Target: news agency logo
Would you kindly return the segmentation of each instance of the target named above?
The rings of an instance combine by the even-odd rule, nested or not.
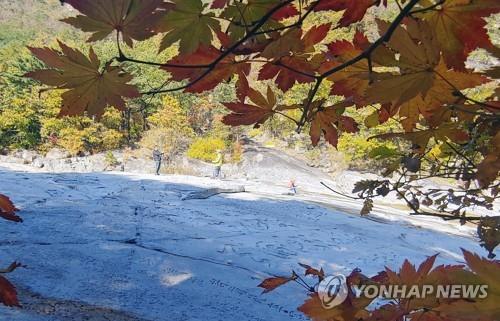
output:
[[[331,309],[343,303],[347,297],[349,291],[346,277],[341,274],[333,276],[329,276],[322,280],[318,285],[318,295],[321,301],[322,305],[325,309]]]
[[[326,277],[318,284],[317,289],[318,295],[324,309],[331,309],[343,303],[349,295],[349,290],[357,298],[364,297],[370,299],[380,298],[383,299],[424,299],[428,297],[433,297],[439,299],[485,299],[488,295],[488,285],[463,285],[459,284],[449,285],[411,285],[389,284],[353,285],[349,288],[346,277],[341,274]]]

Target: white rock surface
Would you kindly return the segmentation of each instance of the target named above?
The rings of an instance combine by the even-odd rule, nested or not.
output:
[[[8,275],[18,287],[24,310],[0,308],[0,320],[17,321],[144,320],[165,321],[246,320],[284,321],[305,319],[296,309],[307,295],[303,289],[292,284],[267,295],[261,295],[257,286],[263,278],[273,275],[288,275],[292,269],[299,270],[298,262],[324,267],[327,273],[348,272],[359,266],[366,274],[372,274],[388,266],[396,269],[406,257],[417,263],[429,255],[440,253],[438,263],[456,263],[460,261],[460,247],[485,254],[473,237],[473,229],[430,218],[424,219],[409,217],[402,211],[379,204],[373,217],[365,218],[357,216],[360,204],[331,196],[315,179],[300,185],[298,196],[287,196],[286,181],[251,181],[239,180],[221,181],[189,176],[157,176],[143,174],[107,173],[48,173],[21,165],[0,163],[0,191],[10,196],[20,208],[24,223],[18,224],[1,221],[2,239],[0,246],[1,262],[21,261],[29,267]],[[187,193],[210,188],[223,188],[229,185],[245,185],[246,193],[218,195],[204,200],[180,200]]]

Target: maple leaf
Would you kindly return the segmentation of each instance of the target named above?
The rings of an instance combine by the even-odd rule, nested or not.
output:
[[[350,25],[355,22],[362,20],[366,13],[369,8],[376,4],[380,4],[380,1],[366,0],[324,0],[314,7],[314,11],[340,11],[345,10],[343,15],[339,23],[339,27],[345,27]]]
[[[495,13],[500,12],[500,3],[496,0],[484,0],[480,1],[462,0],[447,0],[437,9],[427,11],[418,15],[427,21],[436,32],[437,39],[442,50],[445,62],[448,67],[458,70],[465,70],[465,62],[469,53],[479,47],[488,49],[493,47],[486,31],[486,22],[483,18]]]
[[[477,172],[475,176],[481,188],[487,187],[496,180],[500,171],[500,130],[491,139],[489,145],[488,153],[484,157],[482,161],[477,167]]]
[[[455,92],[487,82],[487,78],[481,75],[468,72],[458,72],[449,69],[441,58],[433,31],[427,23],[420,21],[406,20],[407,28],[398,27],[392,37],[389,46],[401,55],[399,59],[400,72],[391,76],[387,74],[374,75],[374,83],[366,90],[366,100],[371,103],[390,104],[391,116],[398,111],[404,128],[407,132],[411,132],[415,127],[421,115],[428,121],[430,125],[435,127],[450,120],[452,115],[451,110],[447,105],[455,103],[457,99]],[[382,30],[388,27],[385,23],[380,23]]]
[[[369,312],[365,309],[372,300],[364,298],[348,298],[342,303],[330,309],[325,309],[322,304],[318,294],[314,293],[309,295],[309,298],[297,309],[309,318],[314,321],[344,321],[361,320],[369,316]]]
[[[294,5],[295,4],[288,4],[278,10],[273,14],[271,18],[277,21],[278,21],[290,18],[298,15],[300,13],[299,12]]]
[[[4,277],[0,275],[0,302],[7,306],[16,306],[20,307],[20,305],[17,296],[17,292],[15,286],[11,283]]]
[[[311,27],[304,36],[301,40],[304,48],[302,52],[306,53],[309,52],[314,51],[314,46],[322,42],[327,36],[331,28],[331,23]]]
[[[318,277],[319,281],[323,280],[325,276],[325,274],[322,268],[320,270],[313,268],[310,266],[306,264],[299,263],[299,265],[305,269],[305,275],[312,275]]]
[[[14,206],[13,202],[6,196],[2,194],[0,194],[0,217],[3,217],[4,219],[16,222],[22,222],[23,220],[18,216],[14,213],[19,210]]]
[[[76,49],[71,48],[59,41],[62,52],[49,48],[29,48],[32,53],[46,64],[50,69],[32,71],[25,75],[57,89],[69,89],[61,95],[63,99],[60,116],[71,115],[81,115],[86,112],[99,118],[104,112],[106,106],[112,106],[121,110],[125,109],[125,102],[123,97],[134,98],[141,96],[135,86],[128,84],[132,79],[131,75],[125,72],[119,67],[108,64],[100,71],[100,62],[91,47],[88,57]]]
[[[289,56],[295,52],[301,52],[304,50],[304,46],[301,40],[302,33],[302,29],[290,29],[277,39],[267,44],[260,54],[261,56],[275,61],[284,56]]]
[[[376,101],[382,103],[391,103],[396,107],[420,94],[425,97],[425,95],[432,86],[435,75],[433,71],[439,62],[439,50],[435,45],[435,41],[433,37],[433,32],[427,24],[411,20],[408,20],[406,29],[399,27],[393,33],[389,46],[401,55],[399,61],[400,73],[388,78],[385,73],[382,77],[378,76],[375,83],[367,90],[367,95],[372,101]],[[379,22],[382,34],[389,26],[385,23]]]
[[[263,280],[258,286],[259,287],[264,288],[263,292],[261,293],[266,293],[270,292],[283,285],[288,283],[289,282],[297,279],[297,275],[293,271],[292,276],[288,277],[274,277]]]
[[[268,12],[279,4],[279,2],[272,0],[249,0],[245,2],[235,1],[226,7],[221,16],[222,17],[232,22],[227,29],[227,34],[235,41],[244,37],[255,22],[261,20]],[[282,7],[273,14],[272,19],[268,19],[262,26],[260,31],[272,30],[284,26],[278,21],[297,14],[298,14],[295,8],[289,4]],[[261,34],[251,38],[258,42],[266,38],[266,34]]]
[[[212,34],[220,31],[220,25],[213,12],[203,13],[207,5],[200,0],[174,0],[175,5],[174,9],[169,11],[162,19],[158,26],[160,31],[166,33],[160,45],[160,52],[178,41],[179,41],[179,50],[182,55],[193,53],[202,45],[209,46],[214,38]]]
[[[229,1],[230,0],[214,0],[211,5],[211,8],[214,9],[220,9],[225,7]]]
[[[500,317],[500,305],[497,304],[500,300],[500,261],[489,260],[485,258],[482,258],[477,255],[462,249],[466,263],[469,268],[475,275],[461,275],[461,280],[462,284],[466,283],[488,285],[487,297],[482,299],[465,300],[457,300],[447,304],[443,304],[435,309],[451,319],[465,320],[478,320],[480,316],[482,320],[498,320]]]
[[[142,41],[147,39],[154,35],[156,26],[168,7],[162,0],[110,0],[97,2],[92,0],[63,0],[84,15],[62,19],[62,21],[67,23],[86,32],[91,32],[94,34],[87,40],[90,42],[105,39],[108,35],[114,31],[119,31],[127,45],[132,46],[134,40]]]
[[[389,268],[385,270],[385,278],[382,283],[386,285],[402,285],[409,289],[416,286],[422,291],[425,287],[434,286],[443,286],[457,284],[464,284],[464,278],[470,277],[471,273],[465,271],[463,265],[442,265],[435,267],[434,266],[437,255],[433,255],[424,260],[417,268],[406,259],[397,273]],[[403,316],[407,316],[409,320],[419,320],[452,321],[434,311],[443,304],[447,304],[455,299],[450,299],[438,298],[434,293],[400,298],[391,306],[386,304],[372,313],[376,320],[397,320]]]
[[[236,92],[237,96],[241,103],[242,102],[243,102],[247,96],[250,89],[250,86],[247,78],[245,74],[241,72],[238,75],[238,79],[236,83]]]
[[[365,59],[359,62],[349,66],[338,72],[332,74],[328,79],[333,82],[331,89],[331,94],[343,96],[352,99],[355,104],[359,107],[365,107],[368,103],[365,96],[366,91],[371,83],[368,63]],[[360,55],[370,44],[366,36],[359,31],[355,33],[352,43],[345,40],[333,42],[328,45],[329,50],[326,54],[327,61],[323,63],[320,68],[321,72],[340,65]],[[371,58],[374,67],[385,66],[395,66],[397,62],[393,53],[385,47],[381,46],[374,51]]]
[[[191,82],[197,81],[187,88],[186,91],[198,93],[215,88],[220,83],[229,80],[235,75],[239,75],[242,82],[250,72],[251,65],[243,61],[236,63],[234,55],[228,55],[208,72],[202,79],[199,78],[207,72],[207,68],[191,68],[167,66],[161,68],[168,71],[172,74],[172,78],[177,81],[181,81],[187,79]],[[214,47],[201,45],[196,51],[190,54],[180,55],[169,61],[170,64],[179,65],[206,65],[210,64],[220,56],[221,52]]]
[[[386,272],[387,277],[386,282],[392,284],[404,284],[408,285],[417,284],[423,284],[431,271],[434,265],[437,256],[437,255],[430,256],[419,265],[418,269],[412,264],[407,260],[405,260],[398,274],[387,267]]]
[[[255,105],[240,103],[223,103],[233,113],[224,116],[223,121],[224,124],[235,126],[244,125],[251,125],[255,124],[257,126],[263,123],[274,114],[274,108],[277,102],[274,94],[270,87],[268,86],[266,98],[259,92],[250,88],[248,95],[250,99]]]
[[[273,60],[263,65],[259,73],[258,80],[266,80],[275,78],[275,82],[280,89],[285,92],[289,90],[296,82],[301,83],[308,83],[314,81],[314,77],[309,75],[314,75],[316,67],[316,62],[308,59],[314,51],[314,46],[320,43],[327,36],[332,24],[322,24],[324,25],[315,26],[308,30],[305,35],[302,35],[302,30],[294,28],[287,31],[281,37],[267,45],[265,49],[260,54],[261,56]]]
[[[272,62],[264,64],[260,70],[258,78],[260,80],[266,80],[275,78],[276,85],[284,92],[288,91],[296,83],[309,83],[315,80],[313,78],[304,74],[304,73],[313,74],[314,72],[313,67],[307,60],[302,57],[295,56],[283,57],[280,59],[280,63],[293,69],[303,71],[300,73]]]
[[[313,112],[313,118],[311,122],[310,135],[313,146],[317,146],[322,133],[325,138],[332,146],[336,147],[338,143],[339,128],[347,128],[349,131],[354,132],[358,130],[353,119],[349,117],[345,117],[341,116],[346,107],[352,106],[352,101],[346,100],[342,102],[329,107],[321,107],[323,101],[319,101],[313,102],[312,110]]]
[[[488,258],[492,259],[496,256],[493,252],[496,247],[500,244],[500,216],[482,216],[477,228],[477,232],[479,237],[481,241],[481,246],[485,248],[489,253]]]
[[[386,133],[373,136],[369,138],[370,140],[376,138],[383,139],[402,138],[410,141],[419,146],[421,150],[425,149],[429,143],[430,139],[433,138],[438,141],[445,141],[450,140],[457,143],[463,143],[469,141],[469,136],[467,132],[462,129],[455,123],[445,123],[437,128],[433,128],[426,130],[402,133]]]

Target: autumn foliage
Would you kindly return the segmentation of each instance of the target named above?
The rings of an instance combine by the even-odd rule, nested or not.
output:
[[[338,305],[328,309],[324,307],[315,286],[310,286],[294,272],[291,277],[275,277],[264,280],[259,286],[263,288],[265,293],[272,291],[292,281],[296,282],[309,288],[308,298],[298,310],[314,321],[395,320],[457,321],[474,320],[497,320],[500,316],[500,307],[498,303],[500,299],[500,261],[489,261],[463,249],[465,264],[461,265],[443,265],[435,266],[436,255],[429,257],[417,267],[406,260],[398,271],[394,271],[388,268],[371,277],[362,274],[360,269],[353,270],[347,277],[348,292],[345,301]],[[441,286],[445,289],[454,285],[488,286],[483,290],[487,294],[486,298],[466,298],[440,297],[434,291],[431,295],[419,296],[416,291],[403,297],[390,298],[380,297],[373,298],[355,294],[353,290],[354,285],[359,287],[373,285],[388,289],[390,285],[406,286],[410,290],[413,286],[417,289]],[[305,276],[311,275],[319,282],[325,278],[325,272],[306,265],[300,264],[305,270]],[[377,301],[376,308],[368,308]]]
[[[498,175],[498,90],[485,101],[476,101],[465,94],[464,90],[495,80],[497,69],[475,72],[467,68],[466,59],[473,50],[482,48],[498,54],[485,29],[485,18],[499,11],[500,5],[495,0],[467,1],[450,0],[446,1],[406,1],[392,22],[377,20],[373,28],[378,29],[379,38],[369,39],[357,25],[371,9],[389,7],[388,1],[362,1],[250,0],[245,2],[188,0],[167,2],[159,0],[138,1],[132,0],[112,0],[99,5],[89,0],[65,0],[81,14],[62,20],[91,35],[88,42],[101,40],[115,33],[117,42],[117,57],[102,63],[91,48],[88,56],[59,42],[60,50],[45,48],[30,48],[33,54],[45,63],[50,69],[34,71],[26,75],[54,88],[65,89],[60,115],[76,115],[84,113],[101,117],[107,104],[123,110],[126,99],[141,95],[180,90],[197,93],[213,89],[221,83],[235,78],[238,101],[225,104],[232,113],[223,120],[230,125],[259,125],[274,115],[297,109],[301,111],[300,119],[291,119],[299,130],[309,125],[312,144],[317,145],[322,137],[336,147],[341,132],[358,132],[359,126],[346,112],[348,106],[377,108],[379,125],[394,117],[399,120],[404,132],[379,136],[385,139],[403,138],[413,141],[416,155],[423,155],[430,141],[444,141],[459,145],[478,139],[476,130],[481,129],[481,145],[470,151],[477,157],[463,156],[474,160],[474,167],[467,179],[474,179],[481,188],[491,187]],[[172,81],[182,82],[177,88],[140,89],[133,85],[133,75],[124,70],[123,64],[134,63],[155,66],[170,73]],[[180,54],[169,61],[142,61],[125,55],[120,42],[132,47],[135,41],[142,41],[159,34],[162,38],[159,52],[175,44]],[[310,84],[310,91],[300,105],[285,106],[276,101],[274,90],[288,91],[296,84]],[[352,41],[340,40],[327,42],[329,31],[347,26],[355,30]],[[335,104],[316,98],[317,91],[326,81],[331,85],[331,95],[346,97],[342,102]],[[343,12],[340,20],[314,25],[314,15],[326,12]],[[256,81],[267,84],[266,100],[253,88]]]
[[[0,276],[0,302],[7,306],[20,306],[17,296],[17,292],[14,285],[7,279],[1,275]],[[0,194],[0,217],[10,221],[18,222],[22,222],[22,219],[18,216],[16,214],[17,209],[12,202],[6,195]],[[0,274],[5,274],[13,271],[22,265],[14,261],[10,266],[5,269],[0,270]]]
[[[112,0],[106,1],[64,0],[80,13],[63,21],[89,34],[89,43],[112,37],[116,40],[116,57],[102,62],[91,48],[87,55],[60,42],[58,48],[29,48],[48,68],[29,72],[28,76],[52,88],[65,90],[60,115],[86,115],[100,117],[108,105],[123,110],[126,99],[175,91],[198,93],[214,89],[221,83],[234,83],[236,100],[224,103],[228,110],[224,120],[225,124],[259,126],[274,116],[284,117],[296,125],[298,131],[308,130],[314,146],[325,141],[336,147],[341,133],[357,133],[361,126],[378,127],[392,119],[399,123],[401,131],[385,132],[372,138],[407,142],[408,148],[385,169],[387,179],[358,182],[353,192],[365,204],[361,214],[368,215],[373,207],[373,199],[393,193],[406,202],[412,214],[436,216],[448,220],[477,224],[481,243],[493,259],[495,247],[500,243],[500,222],[497,217],[471,215],[471,208],[491,209],[499,194],[500,148],[500,111],[497,67],[474,70],[467,62],[469,55],[477,49],[484,49],[499,59],[499,49],[494,46],[486,29],[487,18],[500,11],[499,0],[404,0],[399,1],[347,0],[211,0]],[[320,311],[313,293],[301,310],[314,320],[440,320],[472,320],[471,311],[481,311],[480,319],[489,320],[498,318],[498,312],[489,303],[453,302],[398,302],[370,312],[366,308],[370,302],[353,300],[336,310]],[[417,271],[407,262],[399,273],[388,270],[374,280],[355,272],[349,279],[373,282],[431,280],[484,279],[497,287],[498,263],[464,252],[468,267],[438,267],[432,270],[433,258],[429,259]],[[167,61],[144,61],[127,55],[125,47],[155,36],[161,38],[159,52],[174,45],[178,55]],[[127,69],[132,63],[156,67],[170,75],[172,81],[159,88],[138,88],[134,82],[134,75]],[[429,189],[419,182],[430,177],[442,177],[460,182],[456,189]],[[298,85],[310,87],[299,104],[286,105],[278,98]],[[392,11],[390,19],[368,22],[377,35],[368,34],[362,25],[373,10]],[[290,277],[268,280],[263,285],[267,291],[298,278],[295,274]],[[491,83],[494,90],[485,97],[476,99],[470,89]],[[351,39],[331,39],[332,32],[344,28],[352,31]],[[438,146],[450,151],[443,158],[431,158],[429,152]],[[330,93],[329,99],[318,97],[318,93],[325,85]],[[322,273],[311,268],[309,272],[320,278]]]

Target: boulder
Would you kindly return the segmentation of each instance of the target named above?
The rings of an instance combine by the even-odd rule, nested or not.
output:
[[[46,154],[45,158],[48,159],[65,159],[69,157],[71,157],[70,156],[69,152],[59,148],[53,148]]]
[[[36,159],[37,155],[35,152],[27,150],[23,150],[21,153],[21,157],[23,160],[25,164],[30,164]]]
[[[37,158],[32,162],[32,166],[38,168],[44,168],[45,166],[45,165],[42,159],[41,158]]]

